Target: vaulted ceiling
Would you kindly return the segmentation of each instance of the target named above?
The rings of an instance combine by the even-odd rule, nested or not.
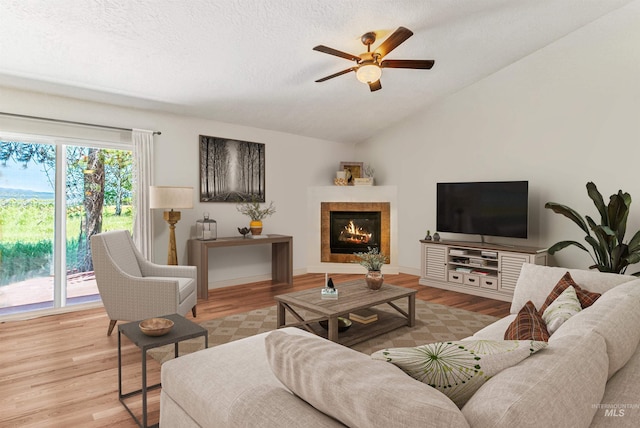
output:
[[[627,0],[251,0],[0,0],[0,86],[24,89],[113,104],[175,113],[347,143],[362,141],[435,102],[503,68],[631,1]],[[311,50],[319,43],[354,55],[366,51],[360,40],[361,35],[372,30],[378,35],[374,48],[401,25],[410,29],[415,34],[388,55],[387,59],[435,59],[435,66],[430,70],[383,69],[382,89],[373,93],[351,73],[317,84],[315,80],[355,65],[351,61]]]

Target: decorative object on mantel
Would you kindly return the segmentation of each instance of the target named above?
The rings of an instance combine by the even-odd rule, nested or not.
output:
[[[341,170],[336,172],[336,177],[334,180],[334,184],[340,186],[345,186],[348,184],[346,176],[346,172],[345,170]]]
[[[168,265],[177,265],[177,256],[175,232],[175,226],[181,217],[181,212],[173,209],[193,209],[193,187],[155,186],[149,186],[149,205],[150,209],[165,209],[164,214],[164,218],[169,225],[170,233],[169,238],[167,262]]]
[[[427,230],[426,235],[424,239],[424,240],[428,241],[432,240],[432,237],[430,233],[430,230]]]
[[[367,269],[367,273],[365,276],[365,280],[367,287],[373,290],[379,290],[382,286],[384,279],[381,269],[382,267],[388,260],[387,256],[383,253],[381,253],[377,247],[372,248],[367,246],[369,252],[357,252],[353,254],[359,259],[358,263]]]
[[[586,220],[574,210],[567,206],[552,202],[546,202],[545,207],[565,216],[571,220],[586,233],[585,240],[592,246],[593,254],[581,243],[571,240],[557,242],[548,249],[548,253],[552,255],[566,247],[573,245],[590,254],[594,264],[588,268],[604,272],[624,274],[629,265],[640,262],[640,231],[636,232],[628,243],[624,243],[624,239],[631,202],[631,195],[621,190],[610,196],[609,204],[605,206],[602,196],[593,182],[588,182],[586,186],[588,195],[592,200],[601,217],[601,224],[596,224],[591,217],[585,216]],[[640,272],[635,272],[632,276],[640,276]],[[591,235],[591,231],[595,233],[595,237]]]
[[[433,236],[433,240],[436,242],[440,241],[441,238],[438,232],[435,232]]]
[[[250,228],[252,235],[261,235],[263,226],[262,220],[276,212],[273,201],[271,201],[269,206],[261,209],[259,201],[253,201],[242,203],[237,205],[237,210],[241,213],[248,216],[251,220],[250,224]]]
[[[363,177],[358,178],[354,178],[354,185],[359,186],[370,186],[374,185],[374,176],[375,170],[370,164],[366,164],[363,170],[364,174]]]
[[[209,213],[205,212],[203,215],[203,219],[196,220],[196,239],[205,241],[217,239],[217,222],[213,219],[209,219]]]
[[[250,229],[246,227],[241,227],[243,228],[238,227],[238,232],[244,237],[242,238],[246,238],[246,236],[250,231]]]
[[[340,170],[345,172],[346,174],[345,178],[347,182],[347,185],[354,185],[354,178],[362,178],[363,162],[340,162]]]
[[[200,202],[229,202],[238,203],[249,200],[255,200],[259,202],[265,202],[265,144],[211,136],[199,135],[200,166]]]

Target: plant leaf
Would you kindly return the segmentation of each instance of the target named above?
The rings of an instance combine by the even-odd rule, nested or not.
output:
[[[551,255],[567,247],[572,245],[577,247],[581,249],[586,252],[589,252],[588,249],[578,242],[576,241],[562,241],[553,245],[548,249],[548,253]]]
[[[586,233],[589,234],[589,229],[585,221],[580,214],[571,208],[567,206],[553,202],[548,202],[545,204],[545,208],[553,210],[556,213],[561,214],[573,221],[576,224]]]
[[[592,200],[597,209],[601,216],[601,224],[609,224],[607,217],[608,214],[604,202],[603,198],[601,194],[598,190],[596,186],[593,182],[588,182],[586,186],[588,195]]]
[[[630,249],[630,252],[635,252],[640,250],[640,229],[639,231],[635,233],[635,234],[629,242],[628,245]]]
[[[628,264],[628,258],[629,254],[628,251],[628,247],[625,243],[621,245],[618,245],[612,250],[611,255],[611,267],[613,271],[617,272],[621,272],[625,269]]]
[[[609,220],[608,225],[615,231],[618,243],[622,243],[624,240],[624,236],[626,232],[626,226],[629,209],[625,197],[620,190],[617,194],[611,195],[608,207],[608,218]]]
[[[601,245],[600,242],[591,236],[586,236],[585,239],[591,246],[595,255],[595,260],[598,265],[601,266],[609,267],[610,265],[609,248],[605,245]]]
[[[634,264],[640,262],[640,252],[636,252],[629,254],[627,257],[628,264]]]

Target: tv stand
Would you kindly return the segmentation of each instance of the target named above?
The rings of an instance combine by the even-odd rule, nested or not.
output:
[[[495,244],[454,241],[435,241],[421,240],[422,251],[420,284],[511,302],[515,287],[522,265],[528,263],[543,265],[547,265],[547,253],[546,249],[519,246],[507,247]]]

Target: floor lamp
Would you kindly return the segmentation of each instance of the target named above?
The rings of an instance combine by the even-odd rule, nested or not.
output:
[[[174,211],[174,209],[193,209],[193,187],[155,186],[150,186],[150,209],[165,209],[164,214],[164,219],[169,225],[170,232],[169,241],[167,263],[169,265],[177,265],[177,255],[175,233],[175,226],[181,217],[180,211]]]

